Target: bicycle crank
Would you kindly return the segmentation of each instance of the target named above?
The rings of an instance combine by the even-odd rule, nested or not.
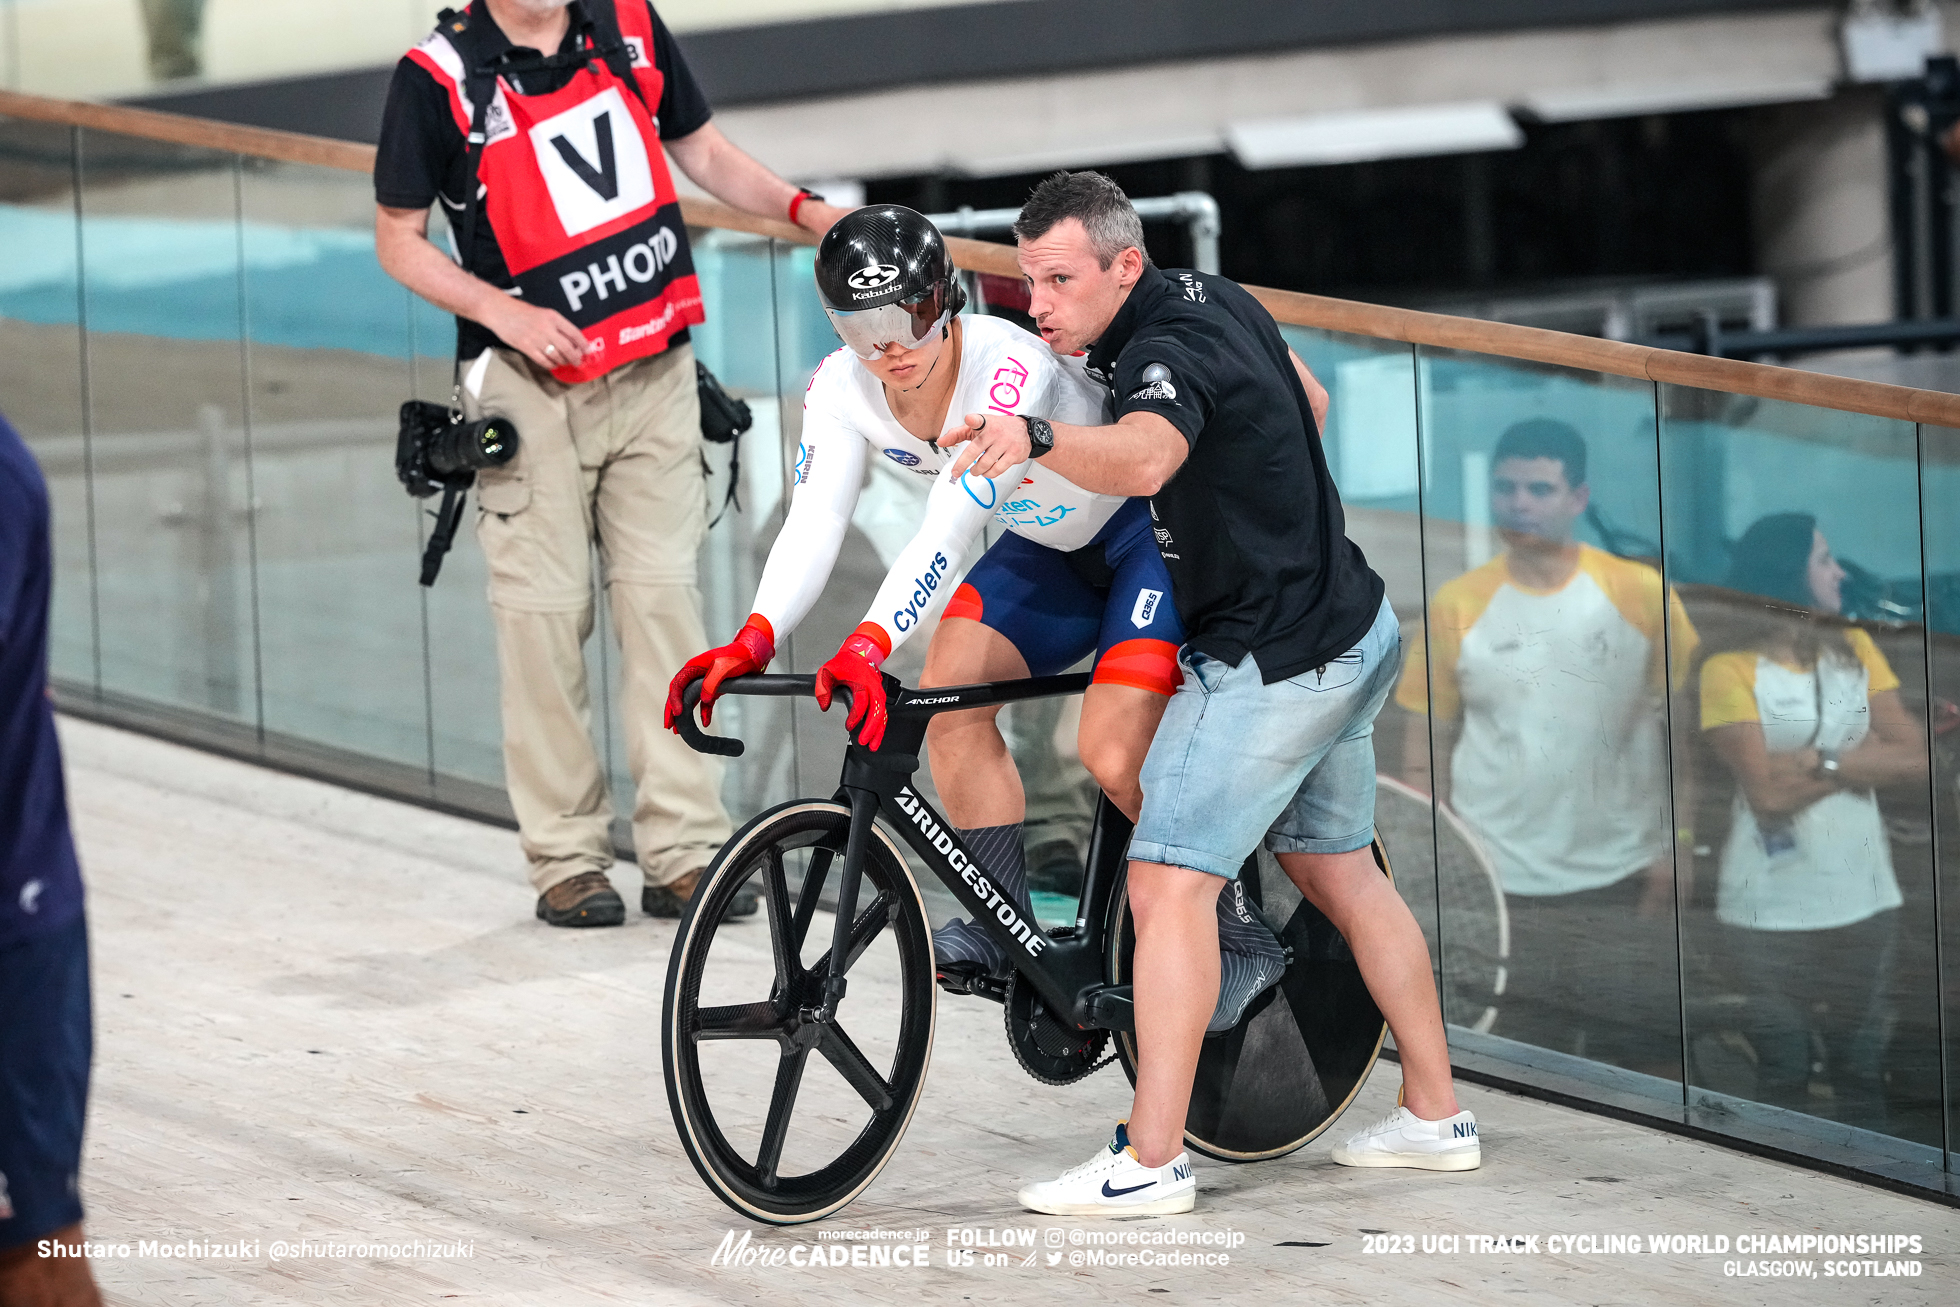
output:
[[[1017,973],[1008,979],[1004,1005],[1007,1039],[1021,1067],[1036,1080],[1049,1085],[1065,1085],[1084,1078],[1107,1064],[1115,1055],[1102,1056],[1109,1039],[1107,1030],[1079,1030],[1070,1022],[1051,1013],[1035,988]]]

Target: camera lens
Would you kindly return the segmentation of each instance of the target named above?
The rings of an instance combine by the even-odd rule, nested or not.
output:
[[[432,438],[428,447],[428,464],[438,477],[449,477],[505,464],[515,455],[518,442],[517,429],[507,419],[492,417],[468,423],[459,423],[448,427]]]

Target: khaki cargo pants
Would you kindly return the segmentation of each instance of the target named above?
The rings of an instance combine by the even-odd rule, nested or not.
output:
[[[565,386],[512,350],[492,350],[478,385],[466,386],[465,407],[472,419],[486,412],[506,416],[519,428],[519,452],[507,467],[479,474],[477,535],[490,569],[489,596],[498,642],[506,779],[533,885],[540,892],[585,871],[606,869],[613,862],[607,777],[593,744],[584,644],[595,625],[591,547],[595,542],[621,645],[622,713],[635,794],[632,838],[647,884],[662,885],[708,863],[731,832],[720,798],[720,761],[694,752],[661,725],[668,682],[685,660],[706,648],[697,583],[697,553],[705,531],[705,491],[699,449],[699,409],[691,346],[625,364],[592,382]]]

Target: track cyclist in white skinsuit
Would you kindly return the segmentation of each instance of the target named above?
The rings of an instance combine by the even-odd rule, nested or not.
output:
[[[747,622],[731,643],[693,658],[673,679],[666,714],[673,726],[686,685],[703,678],[703,721],[723,679],[766,669],[776,646],[813,608],[834,565],[865,477],[866,458],[883,457],[933,481],[919,530],[899,554],[860,625],[817,674],[817,700],[826,710],[835,685],[854,691],[847,725],[867,747],[878,747],[888,718],[879,666],[927,617],[990,517],[1008,529],[951,595],[928,651],[921,687],[1058,674],[1093,652],[1096,667],[1083,704],[1079,754],[1104,791],[1134,820],[1142,804],[1138,773],[1165,705],[1183,676],[1176,657],[1184,635],[1142,502],[1085,491],[1041,464],[1039,454],[1010,467],[986,455],[955,477],[970,413],[1100,424],[1107,392],[1037,338],[1000,318],[959,315],[965,298],[940,234],[922,214],[888,204],[856,210],[835,224],[819,247],[815,273],[820,297],[845,347],[825,358],[808,387],[792,504],[769,557]],[[1028,913],[1022,834],[1024,795],[991,706],[936,716],[927,731],[928,754],[948,815],[990,879]],[[1227,1028],[1284,967],[1278,942],[1230,895],[1219,896],[1225,968],[1215,1028]],[[957,919],[934,932],[938,973],[957,990],[981,974],[1005,974],[1007,956],[984,931]]]

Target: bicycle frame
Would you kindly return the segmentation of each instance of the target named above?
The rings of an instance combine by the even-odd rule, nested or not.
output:
[[[850,831],[839,881],[831,958],[844,960],[827,978],[822,1020],[833,1018],[856,955],[848,945],[872,822],[881,815],[1004,951],[1054,1012],[1067,1013],[1079,1028],[1133,1031],[1130,985],[1108,985],[1104,968],[1108,916],[1132,825],[1104,796],[1098,806],[1075,926],[1047,933],[996,890],[947,821],[912,787],[928,722],[938,713],[1082,692],[1091,681],[1087,673],[914,690],[884,675],[890,721],[878,750],[850,741],[837,794],[851,809]],[[780,697],[813,695],[814,675],[751,675],[724,681],[719,693]],[[733,757],[745,752],[741,740],[706,735],[694,719],[700,681],[688,686],[678,723],[684,740],[698,751]]]

